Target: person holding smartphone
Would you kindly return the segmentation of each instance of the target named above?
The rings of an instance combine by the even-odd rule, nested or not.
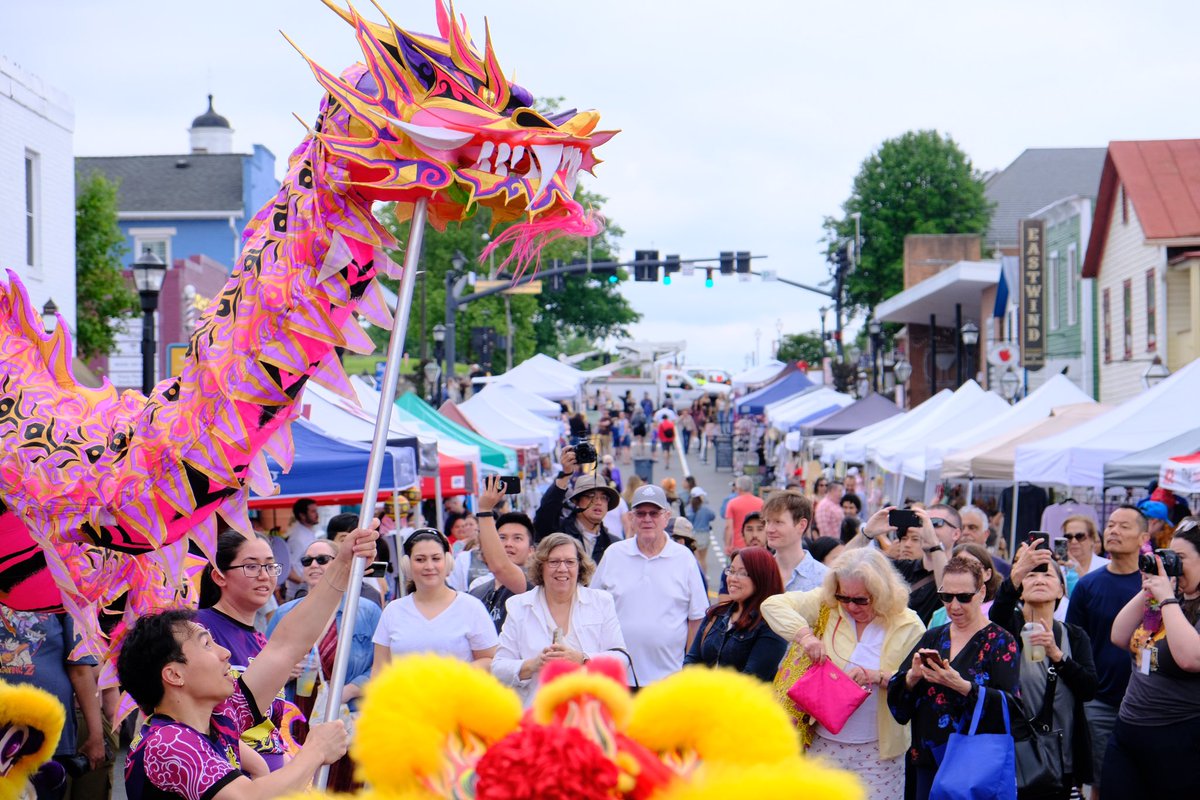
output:
[[[948,624],[928,629],[890,680],[888,687],[888,705],[893,717],[901,724],[912,723],[912,745],[907,754],[909,768],[914,771],[916,800],[927,800],[938,768],[936,752],[945,745],[964,713],[970,713],[977,700],[977,692],[984,688],[1000,690],[1019,698],[1020,675],[1019,651],[1015,638],[1001,627],[988,621],[982,610],[984,591],[983,569],[977,560],[956,556],[945,565],[937,597],[946,607],[950,620]],[[999,719],[989,719],[996,710],[988,706],[984,730],[1003,730]]]
[[[919,531],[921,557],[894,560],[893,565],[909,585],[909,607],[917,613],[923,624],[928,625],[933,613],[939,606],[937,592],[950,551],[957,539],[957,513],[949,506],[935,506],[927,511],[922,509],[903,509],[889,506],[879,510],[870,517],[860,533],[846,545],[847,549],[866,547],[896,530],[902,540],[913,529]]]

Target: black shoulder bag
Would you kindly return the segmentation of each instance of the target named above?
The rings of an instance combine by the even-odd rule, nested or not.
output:
[[[1048,667],[1047,682],[1041,709],[1037,716],[1029,721],[1030,734],[1027,738],[1015,741],[1015,758],[1019,797],[1032,799],[1043,796],[1060,796],[1065,781],[1063,755],[1064,738],[1062,730],[1053,730],[1053,706],[1057,683],[1059,678],[1056,666],[1052,664]]]

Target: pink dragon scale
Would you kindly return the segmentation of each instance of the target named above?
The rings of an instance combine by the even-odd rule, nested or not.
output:
[[[324,0],[354,31],[365,58],[338,76],[308,61],[326,94],[314,125],[292,154],[280,191],[254,216],[243,236],[243,248],[230,279],[201,319],[191,339],[181,374],[158,383],[151,394],[78,386],[70,370],[72,347],[64,324],[47,336],[16,274],[0,280],[0,601],[16,609],[71,611],[92,651],[103,641],[96,614],[116,608],[129,620],[151,608],[192,601],[192,576],[212,550],[219,513],[232,527],[249,532],[245,506],[248,487],[263,495],[273,492],[264,453],[286,466],[294,459],[288,426],[297,414],[296,400],[308,379],[354,398],[334,349],[371,352],[372,344],[358,325],[358,315],[387,329],[392,323],[376,277],[400,272],[383,250],[396,244],[370,211],[375,201],[394,201],[398,218],[408,219],[418,198],[427,198],[430,222],[440,229],[486,205],[497,223],[514,222],[492,244],[510,244],[518,269],[536,261],[539,248],[560,235],[595,235],[601,223],[573,199],[578,172],[598,164],[592,152],[616,133],[595,131],[600,116],[593,111],[540,114],[529,92],[504,78],[488,34],[481,54],[462,20],[436,0],[438,36],[407,32],[388,19],[379,25]],[[120,643],[122,621],[109,640]]]

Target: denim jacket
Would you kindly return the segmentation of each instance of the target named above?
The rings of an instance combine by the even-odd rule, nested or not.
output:
[[[373,637],[381,616],[381,608],[374,603],[360,599],[357,607],[353,637],[345,679],[345,685],[353,684],[363,686],[370,678],[373,665],[374,650]],[[266,631],[268,638],[286,615],[292,611],[303,599],[298,599],[283,604],[271,618]],[[294,700],[295,692],[295,680],[289,680],[285,687],[288,700]],[[343,605],[338,607],[335,624],[340,627],[342,623],[344,600]]]
[[[755,676],[766,682],[772,682],[782,659],[787,650],[787,643],[778,634],[774,633],[761,617],[757,617],[747,630],[730,629],[729,622],[734,607],[731,602],[724,610],[705,619],[684,660],[684,664],[704,664],[711,667],[729,667],[744,673]]]

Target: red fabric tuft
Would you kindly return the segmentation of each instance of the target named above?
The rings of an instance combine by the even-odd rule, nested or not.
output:
[[[582,668],[580,666],[572,662],[564,660],[554,660],[546,662],[541,671],[540,679],[542,684],[546,684],[560,676],[572,673]]]
[[[627,685],[627,676],[625,666],[620,658],[609,656],[602,656],[589,660],[587,667],[589,672],[605,675],[623,686]]]
[[[602,750],[575,728],[527,724],[494,744],[477,763],[476,800],[604,800],[612,796],[618,781],[618,768],[606,758]]]

